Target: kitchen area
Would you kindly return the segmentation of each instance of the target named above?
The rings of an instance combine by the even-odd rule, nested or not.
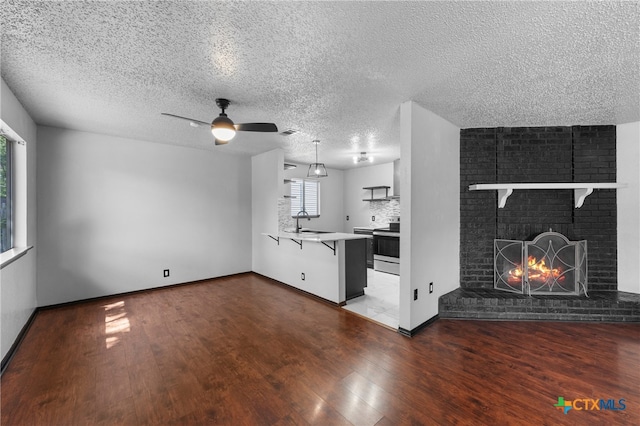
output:
[[[400,231],[400,197],[399,168],[400,160],[391,163],[373,164],[342,171],[329,169],[329,177],[320,179],[320,199],[321,213],[319,217],[301,218],[298,223],[305,229],[328,231],[338,230],[366,237],[366,266],[367,279],[364,295],[346,300],[343,308],[394,329],[398,328],[399,314]],[[279,201],[280,230],[295,230],[296,224],[287,187]],[[284,179],[297,179],[305,176],[306,166],[284,170]]]
[[[367,253],[368,283],[363,296],[348,301],[344,308],[359,315],[366,317],[376,322],[397,330],[399,319],[399,286],[400,264],[400,202],[399,190],[395,190],[392,196],[388,193],[393,188],[385,185],[374,187],[363,187],[363,191],[369,191],[370,198],[366,198],[362,201],[368,204],[371,222],[366,226],[355,226],[352,233],[368,235]],[[397,179],[394,183],[394,188],[400,188]],[[399,160],[397,160],[395,169],[397,172]]]
[[[253,157],[252,167],[253,207],[252,211],[253,245],[253,271],[326,300],[396,331],[399,324],[399,226],[400,207],[398,186],[394,186],[394,163],[376,164],[344,170],[328,169],[328,176],[320,179],[306,179],[308,165],[286,163],[282,149],[278,149]],[[317,202],[309,204],[302,214],[297,198],[301,187],[317,198]],[[354,289],[347,294],[347,287]],[[365,189],[374,186],[375,190]]]

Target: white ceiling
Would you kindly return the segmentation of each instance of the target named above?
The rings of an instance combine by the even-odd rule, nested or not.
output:
[[[2,76],[38,124],[47,125],[237,154],[255,154],[281,146],[288,161],[305,163],[314,162],[313,139],[320,139],[319,160],[334,168],[352,168],[352,156],[362,150],[374,154],[378,163],[399,158],[399,105],[411,99],[462,128],[479,127],[596,124],[617,124],[640,120],[640,7],[638,2],[241,2],[131,1],[68,2],[8,1],[2,2]],[[292,136],[242,132],[228,145],[215,147],[208,127],[192,128],[188,122],[159,115],[162,111],[210,122],[219,112],[214,102],[220,96],[233,101],[226,113],[236,122],[275,122],[280,130],[296,129],[301,132]]]

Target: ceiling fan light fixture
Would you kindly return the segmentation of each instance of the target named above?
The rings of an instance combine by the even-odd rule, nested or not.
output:
[[[215,139],[215,145],[223,145],[228,143],[235,135],[237,131],[254,132],[278,132],[277,126],[273,123],[266,123],[262,122],[256,123],[242,123],[236,124],[226,115],[225,110],[230,106],[230,100],[222,98],[216,98],[216,105],[222,110],[218,117],[211,122],[207,122],[194,119],[169,113],[161,113],[161,115],[169,116],[183,120],[189,121],[192,127],[206,126],[210,126],[211,131]]]
[[[317,178],[326,177],[328,176],[328,174],[324,163],[318,163],[318,153],[317,155],[318,144],[321,142],[318,140],[314,140],[316,156],[316,162],[311,164],[310,165],[308,170],[307,177]]]
[[[219,140],[227,142],[234,138],[236,131],[233,121],[228,118],[223,112],[222,114],[213,121],[211,125],[211,130],[214,137]]]

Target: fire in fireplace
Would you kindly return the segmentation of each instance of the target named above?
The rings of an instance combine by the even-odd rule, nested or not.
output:
[[[564,282],[566,277],[562,273],[562,268],[551,268],[546,265],[546,260],[543,258],[538,260],[535,256],[529,255],[527,259],[528,280],[544,283],[551,285],[552,283],[551,279],[556,279],[561,282]],[[508,281],[511,283],[517,284],[521,283],[525,268],[518,266],[508,271]]]
[[[498,239],[494,240],[494,288],[505,291],[528,294],[555,294],[574,295],[587,294],[587,240],[571,242],[564,235],[550,231],[541,234],[531,241],[508,240]]]

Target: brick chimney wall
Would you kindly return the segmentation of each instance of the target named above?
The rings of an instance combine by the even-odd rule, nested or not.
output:
[[[497,191],[468,191],[469,184],[488,183],[578,182],[616,182],[616,127],[610,126],[598,126],[495,128],[461,129],[460,141],[461,205],[461,288],[493,288],[493,239],[531,240],[539,233],[552,230],[563,234],[571,240],[587,240],[589,290],[617,290],[617,252],[616,189],[594,190],[580,209],[574,209],[574,190],[514,190],[503,209],[497,209]]]

